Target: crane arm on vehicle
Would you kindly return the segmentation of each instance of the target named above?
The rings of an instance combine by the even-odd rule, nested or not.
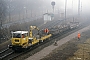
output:
[[[36,29],[37,30],[39,31],[39,28],[35,26],[30,26],[30,37],[34,37],[32,35],[32,30]]]

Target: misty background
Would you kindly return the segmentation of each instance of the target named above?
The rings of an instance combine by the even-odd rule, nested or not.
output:
[[[0,0],[0,21],[2,21],[1,25],[3,23],[13,22],[12,21],[22,20],[26,18],[32,18],[37,17],[37,18],[42,16],[43,14],[47,12],[52,13],[52,7],[51,2],[54,1],[55,1],[55,11],[56,15],[57,13],[61,14],[59,13],[64,13],[65,9],[65,0]],[[78,14],[78,2],[79,0],[67,0],[67,15],[70,15],[71,16],[73,12],[74,16],[76,14]],[[88,14],[90,9],[89,4],[90,6],[89,2],[90,2],[89,0],[80,0],[80,9],[81,12],[79,13],[83,14],[81,15]]]
[[[37,25],[39,26],[42,21],[43,23],[43,14],[48,13],[53,13],[53,11],[51,3],[53,1],[55,2],[54,11],[54,16],[55,20],[61,20],[61,19],[65,20],[65,4],[66,0],[0,0],[0,39],[4,38],[8,38],[9,40],[11,33],[10,35],[11,31],[21,30],[26,29],[26,30],[30,29],[28,28],[30,25],[34,25],[38,26]],[[66,9],[66,17],[68,22],[68,18],[73,21],[73,17],[76,19],[74,20],[78,20],[76,21],[80,20],[80,22],[88,20],[86,21],[89,22],[90,17],[89,10],[90,12],[90,7],[88,6],[90,6],[89,2],[90,2],[89,0],[80,0],[80,9],[79,8],[80,17],[78,14],[78,2],[79,0],[67,0]],[[78,19],[79,18],[81,19]]]

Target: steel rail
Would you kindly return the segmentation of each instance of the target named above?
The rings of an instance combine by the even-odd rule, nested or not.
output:
[[[13,51],[9,53],[4,55],[5,56],[1,56],[0,59],[2,59],[14,53],[14,51]]]
[[[0,52],[0,54],[4,53],[5,52],[10,49],[8,48],[6,48],[6,49]]]

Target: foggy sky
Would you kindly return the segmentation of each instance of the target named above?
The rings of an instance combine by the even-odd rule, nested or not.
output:
[[[54,1],[55,1],[55,4],[56,2],[54,9],[55,7],[55,12],[56,12],[60,11],[58,12],[63,13],[65,12],[65,0],[5,0],[7,4],[7,11],[13,15],[13,14],[17,14],[21,12],[21,13],[25,13],[25,10],[36,13],[38,16],[38,13],[42,15],[42,14],[48,12],[46,11],[51,12],[52,12],[52,7],[51,2]],[[78,0],[73,0],[73,10],[72,7],[72,0],[67,0],[67,13],[70,12],[71,13],[72,12],[78,14]],[[89,0],[81,0],[82,4],[82,13],[88,13],[90,9],[89,4],[90,6],[89,2],[90,2]],[[80,10],[81,12],[81,9]]]
[[[90,10],[90,6],[89,8],[90,4],[90,0],[80,0],[80,8],[82,11],[84,13],[88,13]],[[63,9],[65,9],[65,0],[52,0],[55,1],[57,5],[55,6],[59,6],[60,3],[61,7],[60,5],[61,9],[65,10]],[[73,0],[73,10],[74,12],[78,12],[78,0]],[[72,10],[72,0],[67,0],[67,10],[70,9],[68,10]],[[82,9],[81,9],[81,5],[82,5]]]

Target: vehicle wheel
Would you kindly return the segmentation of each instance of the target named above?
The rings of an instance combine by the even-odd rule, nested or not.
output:
[[[44,40],[40,40],[40,43],[44,42],[42,41]]]

